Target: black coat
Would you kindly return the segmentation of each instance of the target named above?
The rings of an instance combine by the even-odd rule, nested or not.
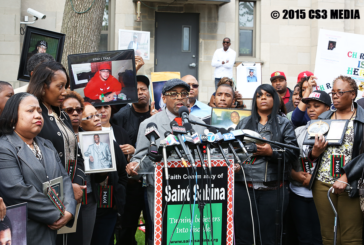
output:
[[[122,108],[116,113],[115,114],[111,120],[111,121],[113,125],[117,125],[121,127],[126,131],[129,138],[131,142],[130,144],[136,147],[136,142],[138,134],[140,124],[146,119],[150,117],[150,111],[147,113],[137,113],[131,105],[126,105],[126,106]]]
[[[53,115],[48,115],[48,110],[44,104],[40,101],[40,105],[42,109],[42,114],[44,121],[44,125],[41,131],[38,136],[51,141],[56,149],[61,160],[63,166],[65,167],[65,156],[64,151],[66,150],[61,130],[57,126],[56,120]],[[84,166],[83,159],[77,144],[76,143],[77,150],[76,148],[77,156],[77,168],[73,182],[83,186],[85,177],[84,170]],[[73,128],[68,114],[61,110],[57,107],[52,107],[52,109],[70,130],[73,132]]]

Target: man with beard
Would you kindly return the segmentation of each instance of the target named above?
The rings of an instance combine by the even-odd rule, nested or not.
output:
[[[199,92],[199,84],[197,80],[194,76],[190,75],[187,75],[183,77],[182,76],[181,80],[187,83],[190,87],[190,93],[188,97],[190,105],[190,111],[191,115],[193,115],[202,119],[211,116],[211,107],[197,100]]]
[[[287,80],[285,75],[284,72],[278,71],[271,73],[271,77],[270,80],[272,85],[281,97],[285,105],[286,104],[292,100],[293,91],[287,87]]]
[[[84,90],[84,96],[92,100],[100,100],[103,102],[107,102],[113,100],[114,96],[119,94],[123,87],[125,87],[124,83],[120,83],[116,78],[111,75],[111,67],[109,63],[102,63],[99,67],[99,71],[95,73],[95,75],[90,80],[87,84]],[[110,95],[106,96],[107,92]]]
[[[180,118],[178,112],[180,107],[186,106],[190,88],[188,84],[179,79],[169,79],[164,85],[162,91],[163,97],[163,101],[167,106],[160,112],[154,116],[144,121],[140,126],[138,134],[137,145],[136,151],[130,163],[127,165],[126,170],[130,176],[138,177],[138,169],[153,169],[153,163],[147,156],[142,162],[142,158],[148,153],[150,142],[145,135],[146,126],[150,123],[154,123],[157,125],[160,138],[156,140],[156,144],[159,145],[161,140],[165,139],[164,133],[168,131],[172,132],[170,125],[170,121],[175,121],[180,125],[182,125],[182,118]],[[148,183],[147,192],[150,213],[154,213],[154,175],[147,175],[147,185]],[[193,127],[198,134],[203,134],[205,128],[194,124]],[[189,119],[202,123],[202,120],[192,115],[189,115]],[[153,244],[152,240],[147,244]],[[140,166],[137,166],[140,162]],[[134,170],[135,166],[137,170]]]
[[[221,84],[217,89],[215,96],[215,104],[217,108],[232,108],[236,100],[235,95],[234,89],[229,85],[227,84]],[[204,119],[204,121],[206,124],[210,124],[211,120],[211,114],[210,116]]]
[[[125,155],[134,155],[138,132],[140,124],[146,119],[158,113],[158,112],[154,107],[154,101],[150,106],[150,98],[149,89],[150,82],[147,76],[141,75],[136,75],[137,80],[138,102],[130,105],[129,104],[120,109],[112,118],[112,122],[125,129],[131,141],[131,145],[127,144],[121,145],[120,147]],[[149,227],[148,220],[149,212],[146,201],[144,198],[145,190],[140,179],[129,179],[126,190],[126,201],[122,221],[122,228],[119,234],[119,240],[124,242],[122,244],[137,244],[135,240],[135,232],[137,228],[141,211],[143,211],[144,217],[146,220],[147,235],[151,234],[152,230]]]

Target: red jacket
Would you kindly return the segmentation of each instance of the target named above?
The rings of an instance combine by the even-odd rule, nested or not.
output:
[[[101,93],[102,94],[106,95],[105,94],[109,92],[116,92],[118,95],[124,86],[125,87],[124,83],[120,83],[116,78],[111,75],[109,77],[106,81],[102,81],[100,78],[99,70],[90,81],[89,81],[84,90],[84,95],[89,98],[93,100],[100,100]]]

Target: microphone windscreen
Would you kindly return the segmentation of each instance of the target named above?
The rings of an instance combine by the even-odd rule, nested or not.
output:
[[[189,111],[187,107],[185,106],[181,106],[183,107],[180,107],[178,112],[180,117],[182,117],[182,113],[187,112],[185,113],[189,114]]]
[[[229,132],[224,128],[220,128],[219,130],[221,134],[225,134]]]
[[[219,132],[218,131],[216,128],[210,128],[210,130],[209,131],[215,134]]]
[[[192,129],[192,125],[189,123],[185,123],[183,126],[185,127],[187,131],[193,130]]]
[[[230,132],[235,130],[235,129],[231,127],[227,130]]]
[[[173,120],[173,121],[170,122],[170,125],[172,129],[172,126],[178,126],[178,123],[177,122]]]
[[[164,134],[165,138],[169,136],[171,133],[170,131],[166,131]]]
[[[204,129],[204,134],[206,135],[210,132],[209,129]]]
[[[157,130],[158,129],[157,125],[155,123],[151,122],[149,124],[148,122],[147,128],[152,127],[154,126]]]

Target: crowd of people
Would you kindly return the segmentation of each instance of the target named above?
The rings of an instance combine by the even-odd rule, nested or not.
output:
[[[6,219],[6,206],[27,202],[28,212],[27,234],[28,244],[109,244],[114,244],[115,236],[118,244],[136,244],[135,234],[142,211],[145,221],[147,243],[153,245],[154,193],[154,175],[140,176],[138,170],[153,168],[153,161],[146,157],[150,143],[145,133],[148,123],[156,123],[161,137],[156,140],[157,144],[164,138],[164,133],[171,130],[170,121],[183,124],[178,112],[183,105],[190,109],[189,118],[197,122],[211,124],[211,107],[226,108],[245,108],[241,94],[236,89],[231,74],[224,74],[234,63],[235,51],[229,50],[230,38],[224,38],[222,49],[215,52],[212,64],[216,67],[215,76],[216,89],[208,104],[198,101],[199,81],[192,75],[166,81],[162,91],[165,108],[158,112],[150,101],[149,82],[148,76],[136,75],[138,96],[137,102],[120,106],[108,105],[94,107],[90,102],[84,102],[80,94],[69,90],[70,79],[65,68],[46,53],[34,54],[28,61],[28,71],[31,77],[25,91],[14,91],[9,83],[0,81],[0,223]],[[258,144],[251,163],[235,166],[234,222],[235,228],[235,245],[252,244],[275,244],[275,225],[276,189],[281,188],[283,214],[290,217],[284,225],[286,244],[332,244],[334,237],[334,215],[327,197],[328,189],[333,188],[332,201],[338,213],[337,244],[362,244],[363,219],[357,187],[364,165],[363,157],[364,147],[364,118],[363,99],[356,101],[358,88],[355,81],[349,77],[339,76],[333,82],[331,94],[316,89],[316,76],[308,70],[298,74],[297,83],[292,90],[287,87],[287,79],[284,72],[276,71],[271,74],[270,83],[259,85],[252,98],[251,115],[241,120],[233,114],[237,129],[248,129],[256,132],[266,139],[294,146],[298,146],[300,150],[287,149],[284,153],[283,179],[278,186],[278,148],[269,144]],[[83,154],[80,149],[80,131],[112,131],[117,171],[104,173],[85,174]],[[342,145],[330,145],[323,135],[316,133],[313,146],[303,144],[311,120],[348,120]],[[53,204],[51,194],[43,194],[43,184],[59,177],[63,177],[63,208]],[[99,186],[112,186],[112,205],[108,208],[100,208]],[[58,236],[56,231],[65,226],[72,226],[75,221],[76,205],[82,203],[77,222],[76,232]],[[205,126],[193,125],[194,131],[204,135]],[[11,244],[1,236],[7,229],[5,225],[0,232],[0,244]],[[336,159],[342,161],[338,171],[332,171]],[[137,71],[144,63],[140,57],[136,57]],[[253,208],[250,213],[250,197],[254,197]],[[75,173],[70,175],[69,167],[72,163]],[[226,61],[220,58],[225,55],[230,58]],[[99,142],[99,136],[95,134],[95,143]],[[253,227],[250,219],[255,221]]]

